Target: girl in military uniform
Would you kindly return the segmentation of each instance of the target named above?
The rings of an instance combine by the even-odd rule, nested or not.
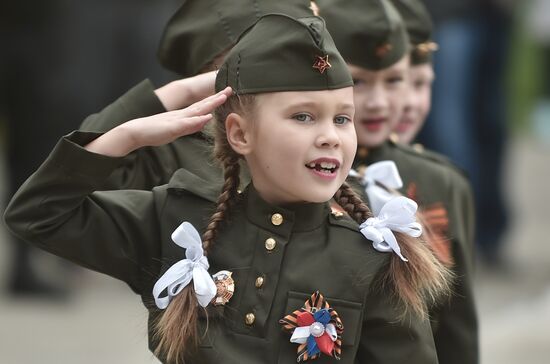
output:
[[[432,63],[432,54],[439,47],[432,41],[432,20],[426,8],[420,0],[394,0],[393,2],[405,22],[411,45],[410,56],[411,61],[408,78],[404,109],[399,122],[394,129],[400,143],[411,144],[422,127],[427,117],[431,107],[431,96],[432,86],[435,76]]]
[[[5,221],[14,232],[44,249],[124,281],[141,297],[150,314],[150,346],[162,361],[197,363],[284,363],[317,359],[320,364],[339,359],[344,363],[438,363],[425,307],[447,290],[447,273],[418,236],[421,227],[413,221],[416,207],[409,199],[397,199],[387,210],[387,218],[372,219],[368,209],[344,182],[356,151],[353,123],[352,80],[321,19],[314,17],[297,20],[279,14],[261,18],[229,54],[217,77],[216,87],[221,93],[196,107],[158,116],[150,120],[134,119],[104,134],[76,132],[62,139],[44,164],[21,188],[6,210]],[[182,168],[168,184],[150,191],[96,191],[129,152],[146,145],[159,145],[199,129],[209,118],[208,109],[224,101],[232,86],[235,93],[217,112],[216,154],[224,169],[224,186],[215,186]],[[254,181],[243,192],[238,191],[239,159],[245,159]],[[353,218],[331,215],[327,202],[333,196]],[[198,306],[207,307],[208,320]],[[204,232],[201,239],[194,227]]]
[[[453,286],[454,293],[451,298],[431,310],[432,324],[439,361],[443,363],[477,363],[479,358],[477,316],[473,293],[473,225],[474,216],[472,192],[469,182],[462,172],[441,158],[429,153],[399,144],[390,137],[402,114],[407,87],[408,67],[399,68],[410,58],[411,47],[407,29],[414,33],[414,27],[405,24],[426,24],[421,12],[422,3],[418,0],[346,0],[317,0],[321,15],[325,20],[339,50],[350,66],[355,81],[354,94],[356,110],[355,122],[358,135],[358,149],[353,169],[367,177],[368,167],[374,163],[387,160],[395,162],[401,176],[400,183],[393,186],[402,194],[415,200],[419,205],[420,213],[432,233],[430,241],[432,248],[442,262],[452,269],[457,277]],[[366,190],[371,183],[384,185],[387,181],[353,177],[348,182],[366,197]],[[410,21],[405,23],[401,14]]]
[[[452,268],[456,275],[453,297],[431,311],[439,360],[446,363],[478,362],[478,341],[477,320],[472,288],[473,268],[473,207],[470,185],[460,171],[440,157],[428,152],[401,146],[388,139],[392,126],[396,124],[404,104],[402,96],[406,89],[406,58],[410,49],[403,21],[386,1],[352,1],[318,0],[321,10],[338,42],[338,46],[351,66],[355,76],[356,116],[360,138],[354,169],[364,172],[366,166],[386,159],[397,163],[402,179],[395,187],[403,194],[416,200],[436,237],[432,242],[440,260]],[[101,188],[129,188],[146,189],[168,181],[169,176],[180,166],[212,184],[223,179],[221,172],[210,156],[212,146],[207,134],[202,133],[178,139],[173,143],[155,148],[143,148],[132,153]],[[90,117],[83,126],[84,130],[106,131],[128,120],[165,111],[164,98],[169,96],[181,99],[187,92],[175,92],[178,86],[173,84],[155,92],[150,85],[144,82],[100,113]],[[165,63],[179,54],[191,53],[198,44],[209,44],[199,27],[190,26],[200,13],[195,5],[194,11],[180,11],[171,21],[166,30],[160,59]],[[422,27],[429,23],[418,9],[423,4],[410,0],[395,0],[394,3],[406,20],[407,29],[412,36],[408,39],[415,42],[417,31],[408,25],[412,23]],[[170,62],[172,69],[183,75],[202,69],[207,62],[195,57],[183,62]],[[235,8],[227,8],[223,23],[231,29],[238,26],[238,20],[246,21],[246,13],[235,12]],[[365,189],[355,176],[348,182],[367,199]],[[203,89],[202,77],[180,81],[193,89],[193,83],[199,82],[198,90]],[[249,178],[244,167],[241,171],[241,183],[244,187]],[[218,50],[230,47],[232,43],[215,44]],[[301,6],[299,11],[309,11],[306,4],[292,3]],[[417,54],[412,53],[411,59],[414,64]],[[371,197],[369,203],[372,208],[375,201]],[[373,115],[371,101],[375,102]],[[388,181],[374,181],[382,184]],[[427,38],[421,42],[429,43]]]

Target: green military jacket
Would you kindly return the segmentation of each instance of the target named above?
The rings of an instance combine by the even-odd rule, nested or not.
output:
[[[344,324],[341,363],[416,363],[421,364],[438,363],[430,323],[413,316],[398,320],[400,313],[379,281],[391,255],[375,251],[370,242],[359,233],[357,224],[346,216],[334,217],[328,204],[300,204],[283,207],[269,205],[250,184],[242,194],[228,221],[209,252],[210,274],[224,269],[233,272],[235,294],[219,315],[211,314],[206,335],[202,335],[198,350],[186,358],[186,363],[226,363],[230,364],[291,363],[296,361],[297,344],[289,343],[290,335],[280,329],[279,319],[299,308],[314,291],[319,290],[338,313]],[[181,168],[167,184],[148,191],[133,190],[97,191],[124,160],[91,153],[81,147],[97,137],[96,133],[76,132],[61,140],[41,167],[29,178],[12,199],[5,213],[5,222],[14,233],[43,249],[94,270],[110,275],[127,283],[142,299],[149,312],[150,324],[161,312],[154,306],[152,292],[153,284],[173,263],[185,258],[184,251],[171,240],[171,234],[181,222],[188,221],[203,232],[221,187]],[[323,356],[316,363],[336,362],[332,357]],[[280,214],[282,223],[273,223],[273,214]],[[200,320],[199,328],[204,334],[207,322]],[[256,277],[264,277],[263,283],[258,286]],[[150,348],[156,345],[150,334]]]
[[[440,363],[479,363],[479,353],[477,315],[473,293],[474,261],[474,210],[471,186],[462,172],[445,158],[436,153],[388,141],[379,148],[358,151],[353,167],[360,170],[373,163],[385,160],[395,161],[404,185],[400,192],[418,203],[420,213],[426,223],[435,230],[434,249],[439,258],[453,269],[455,276],[452,297],[431,311],[433,332]],[[353,178],[348,181],[367,199],[364,188]]]
[[[469,363],[476,364],[479,360],[477,316],[472,288],[473,270],[473,256],[474,212],[472,194],[469,183],[462,173],[442,156],[432,152],[419,150],[388,141],[382,147],[370,150],[367,156],[357,155],[354,167],[359,168],[381,160],[392,160],[396,163],[405,186],[402,193],[418,202],[429,223],[435,226],[441,255],[451,266],[456,276],[453,296],[442,305],[432,310],[433,327],[439,362],[447,364]],[[212,184],[220,184],[221,173],[211,156],[211,146],[209,138],[200,133],[189,137],[183,137],[168,145],[155,148],[143,148],[126,157],[124,163],[106,180],[104,188],[123,189],[127,188],[148,189],[167,182],[175,171],[182,167]],[[147,81],[143,81],[101,112],[86,119],[81,128],[83,130],[103,132],[133,118],[147,116],[165,111],[155,94],[152,85]],[[363,189],[354,178],[347,181],[368,201]],[[249,181],[246,170],[241,174],[241,181]]]

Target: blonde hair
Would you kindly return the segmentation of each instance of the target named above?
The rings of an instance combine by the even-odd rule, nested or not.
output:
[[[408,263],[402,262],[395,254],[391,259],[386,279],[393,284],[396,296],[404,305],[406,309],[410,308],[422,316],[426,315],[427,301],[435,300],[441,292],[448,290],[447,273],[423,242],[402,234],[396,234],[403,253],[409,259]],[[202,237],[205,254],[209,252],[230,210],[239,199],[240,167],[239,162],[241,156],[232,149],[227,139],[224,121],[231,112],[253,117],[255,109],[255,95],[233,95],[215,111],[216,122],[214,155],[220,161],[224,171],[224,184],[213,213]],[[159,341],[154,354],[165,356],[168,362],[179,363],[186,350],[195,348],[198,340],[197,330],[198,308],[192,285],[187,285],[171,302],[155,325],[155,338]],[[359,224],[372,215],[369,209],[351,188],[345,182],[336,193],[333,199]]]

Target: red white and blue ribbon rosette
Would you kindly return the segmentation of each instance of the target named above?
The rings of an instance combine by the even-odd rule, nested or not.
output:
[[[336,311],[330,307],[328,303],[321,294],[317,291],[305,302],[304,307],[296,310],[279,321],[283,325],[283,329],[292,333],[291,342],[299,344],[297,351],[298,355],[297,362],[317,359],[322,353],[339,360],[341,353],[341,336],[343,332],[343,324]]]

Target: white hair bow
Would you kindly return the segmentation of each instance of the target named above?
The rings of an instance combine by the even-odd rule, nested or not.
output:
[[[370,164],[362,175],[358,172],[352,169],[349,174],[350,176],[359,178],[361,183],[365,188],[365,192],[369,200],[371,210],[375,216],[378,216],[385,203],[397,196],[377,184],[379,184],[392,189],[399,189],[404,186],[396,165],[393,161],[388,160]]]
[[[201,238],[194,226],[188,222],[183,222],[171,235],[173,241],[179,246],[186,249],[185,253],[186,259],[181,260],[172,265],[156,282],[153,289],[153,294],[157,308],[164,309],[168,306],[170,299],[178,294],[193,280],[195,294],[199,303],[202,307],[206,307],[215,296],[217,291],[216,286],[211,276],[208,272],[209,264],[207,259],[204,255]],[[160,296],[165,289],[167,291],[167,295],[163,297]]]
[[[403,255],[393,232],[400,232],[416,238],[422,234],[422,227],[416,220],[415,214],[418,207],[416,203],[412,200],[403,196],[398,196],[385,203],[378,216],[369,218],[364,222],[359,227],[362,234],[367,238],[373,242],[373,247],[377,250],[383,252],[389,252],[393,251],[404,261],[408,261]]]

